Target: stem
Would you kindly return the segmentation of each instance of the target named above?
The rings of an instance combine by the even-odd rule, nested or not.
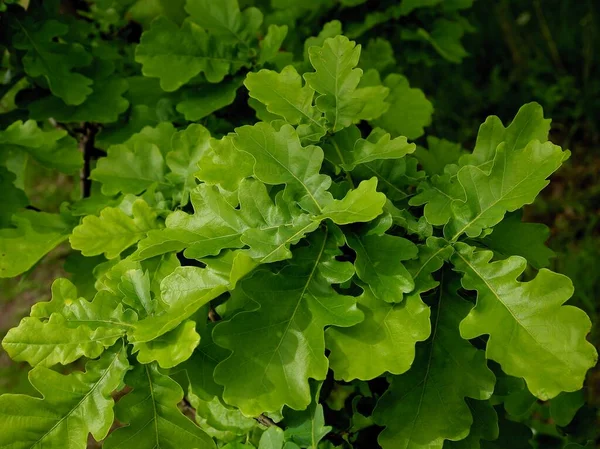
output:
[[[83,129],[83,134],[79,143],[79,147],[83,153],[84,163],[81,175],[81,185],[82,197],[85,198],[89,197],[91,193],[91,181],[89,178],[91,170],[91,162],[94,151],[95,136],[98,130],[97,128],[90,124],[85,123]]]
[[[262,414],[257,417],[255,417],[255,420],[261,424],[266,427],[273,427],[271,426],[279,427],[277,423],[275,423],[272,419],[268,417],[263,414]]]

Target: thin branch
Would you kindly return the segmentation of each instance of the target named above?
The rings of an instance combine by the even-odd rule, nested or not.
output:
[[[271,419],[263,414],[262,414],[257,417],[253,418],[261,424],[266,427],[271,427],[276,426],[274,427],[278,427],[280,426]]]
[[[83,127],[82,134],[79,144],[80,149],[83,153],[84,163],[81,175],[81,190],[83,198],[89,197],[91,193],[91,181],[89,177],[91,170],[91,161],[96,148],[94,148],[95,142],[95,136],[98,130],[95,126],[86,123]]]

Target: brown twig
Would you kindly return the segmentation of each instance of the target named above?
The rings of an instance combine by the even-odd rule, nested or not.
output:
[[[257,417],[253,418],[261,424],[266,427],[273,427],[271,426],[279,427],[277,423],[275,423],[272,419],[268,417],[263,414],[262,414]]]
[[[86,123],[83,127],[82,132],[82,136],[79,142],[79,147],[83,154],[84,162],[81,174],[81,189],[83,198],[89,197],[91,193],[91,179],[89,178],[91,170],[91,163],[92,157],[95,151],[95,136],[98,130],[95,126]]]

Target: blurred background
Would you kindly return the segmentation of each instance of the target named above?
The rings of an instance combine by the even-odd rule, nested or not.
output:
[[[534,204],[526,208],[525,220],[546,224],[550,230],[548,245],[556,254],[551,268],[570,277],[575,284],[575,294],[570,303],[584,309],[595,323],[595,333],[589,337],[598,348],[600,341],[599,301],[600,283],[600,0],[478,0],[447,0],[458,6],[459,14],[440,18],[438,10],[423,8],[401,18],[379,22],[370,27],[344,27],[351,38],[369,41],[369,34],[387,36],[394,50],[395,70],[405,74],[413,86],[421,88],[436,108],[428,134],[459,143],[466,149],[472,149],[478,128],[488,115],[497,115],[507,124],[521,105],[534,100],[543,106],[546,117],[552,118],[551,141],[573,151],[570,160],[552,177],[552,181]],[[69,266],[85,263],[85,259],[70,254],[66,245],[56,249],[31,271],[17,278],[0,280],[0,338],[24,316],[34,302],[49,300],[50,284],[56,277],[69,276]],[[600,372],[597,368],[588,375],[584,398],[572,399],[579,405],[586,400],[570,422],[555,423],[550,417],[549,404],[525,399],[524,413],[518,418],[535,429],[535,445],[540,448],[562,447],[563,432],[576,433],[582,444],[599,439]],[[28,196],[33,204],[46,211],[57,211],[61,202],[69,199],[77,187],[71,178],[32,165],[28,170],[25,184]],[[12,363],[0,351],[0,393],[29,391],[26,375],[27,367]],[[331,10],[323,20],[339,19],[345,24],[376,11],[385,11],[398,2],[370,0],[356,8]],[[148,1],[145,8],[134,9],[139,2],[125,0],[132,26],[144,26],[153,14],[135,15],[137,11],[166,3],[159,0]],[[0,114],[15,107],[14,95],[0,91]],[[591,442],[585,447],[600,447]]]

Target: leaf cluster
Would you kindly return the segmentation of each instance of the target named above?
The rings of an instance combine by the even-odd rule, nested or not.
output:
[[[576,397],[598,354],[586,338],[592,323],[583,311],[566,303],[574,292],[569,278],[546,269],[553,254],[545,245],[546,228],[522,221],[518,211],[536,197],[571,153],[548,141],[550,123],[537,103],[525,104],[507,126],[494,115],[481,124],[473,151],[434,136],[416,146],[431,120],[433,105],[398,69],[388,40],[371,39],[364,49],[358,41],[378,27],[417,13],[439,15],[430,31],[405,29],[404,38],[428,41],[441,56],[458,63],[465,55],[459,42],[466,26],[458,14],[470,1],[389,1],[357,22],[349,22],[345,36],[340,21],[330,21],[315,35],[304,31],[315,16],[361,9],[362,0],[258,1],[116,2],[105,0],[70,15],[60,11],[56,2],[33,3],[26,9],[3,2],[2,25],[13,104],[0,120],[10,122],[0,130],[0,183],[5,193],[0,219],[0,278],[23,274],[60,243],[69,241],[71,278],[54,280],[51,300],[35,303],[27,317],[5,335],[1,345],[12,359],[33,366],[28,378],[37,395],[0,395],[0,447],[85,448],[90,435],[105,448],[194,448],[323,449],[380,446],[384,449],[453,448],[527,447],[530,429],[511,419],[527,401],[553,401],[557,422],[568,424],[581,402]],[[53,213],[32,210],[23,180],[31,164],[81,178],[80,196]]]

